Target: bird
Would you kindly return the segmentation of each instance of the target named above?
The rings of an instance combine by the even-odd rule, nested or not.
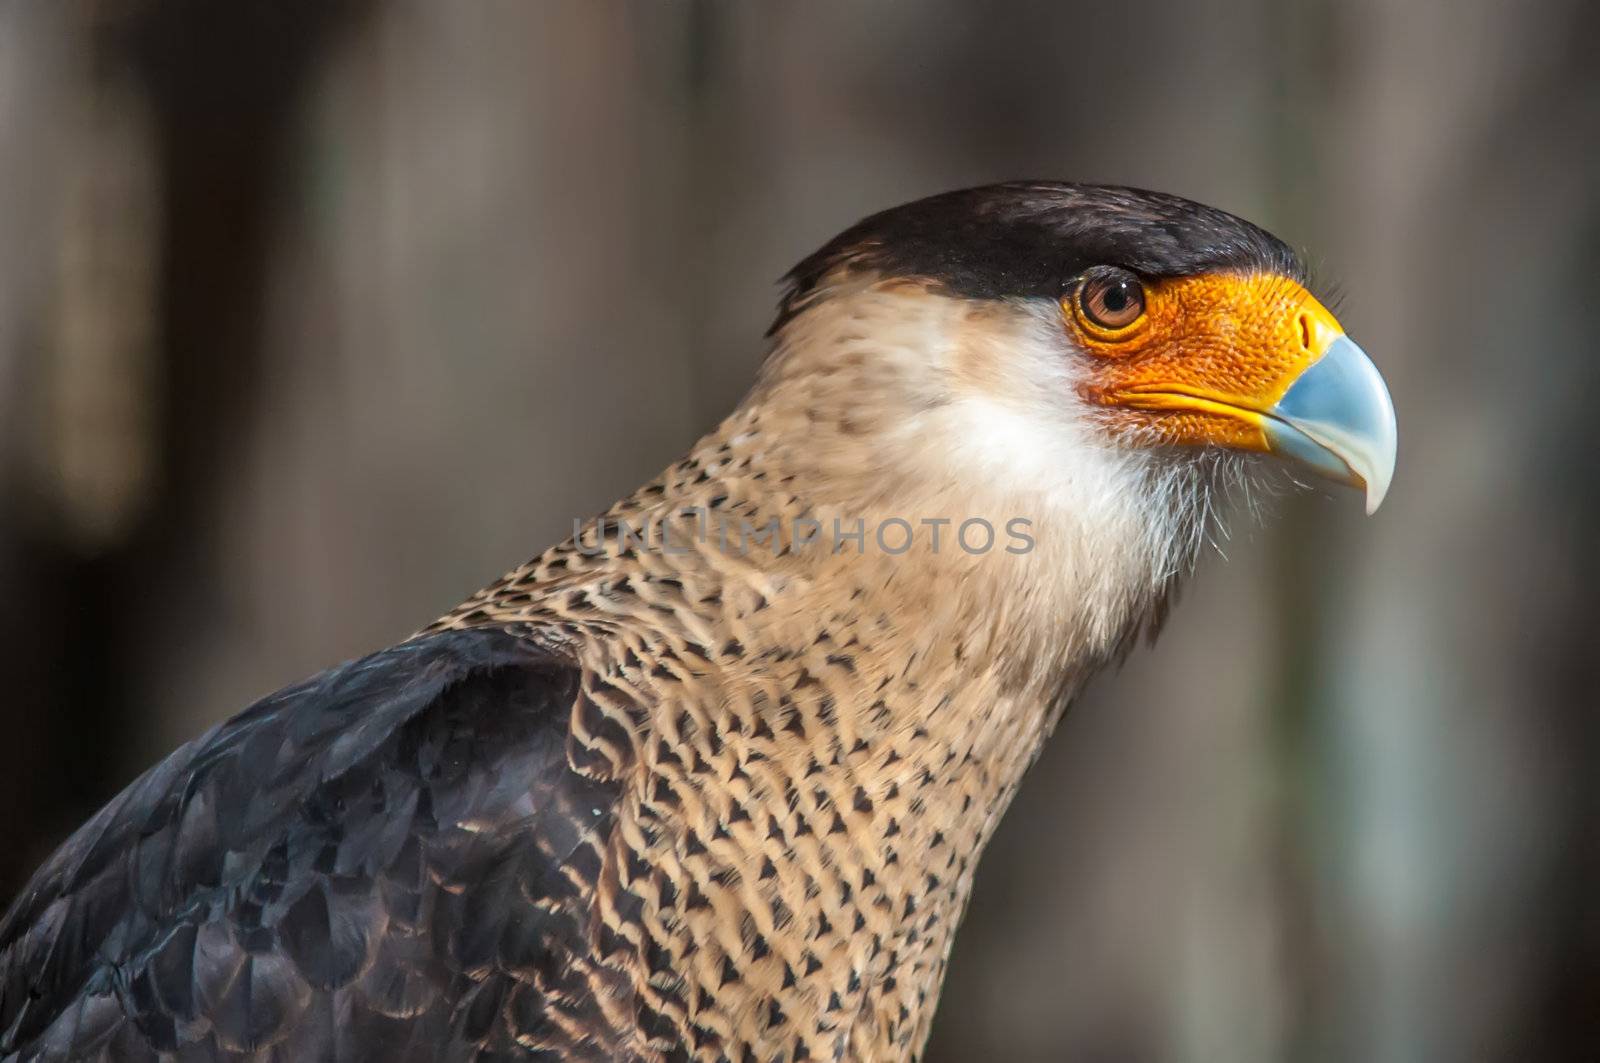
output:
[[[736,409],[655,478],[406,640],[273,693],[177,750],[127,787],[50,856],[0,919],[0,1060],[905,1060],[924,1053],[950,950],[982,852],[1041,746],[1087,679],[1159,629],[1175,593],[1239,491],[1309,475],[1362,490],[1370,514],[1385,497],[1396,465],[1395,411],[1379,370],[1311,290],[1302,260],[1285,242],[1237,216],[1172,195],[1113,186],[1031,180],[946,192],[877,213],[843,231],[787,274],[756,382]]]

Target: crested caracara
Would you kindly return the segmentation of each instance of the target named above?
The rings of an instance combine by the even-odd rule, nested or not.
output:
[[[0,922],[0,1058],[24,1060],[908,1059],[921,1052],[977,861],[1029,763],[1082,683],[1157,618],[1203,542],[1218,493],[1270,455],[1364,490],[1371,511],[1390,484],[1396,442],[1393,409],[1377,370],[1306,287],[1301,263],[1279,239],[1231,215],[1171,196],[1120,188],[1022,182],[939,195],[867,218],[792,270],[757,384],[729,417],[661,475],[409,640],[281,690],[183,747],[116,796],[41,868]]]

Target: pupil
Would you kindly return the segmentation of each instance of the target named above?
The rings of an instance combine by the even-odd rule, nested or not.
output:
[[[1129,303],[1127,288],[1125,283],[1120,283],[1107,290],[1103,298],[1103,302],[1107,310],[1116,313],[1121,311],[1127,307]]]

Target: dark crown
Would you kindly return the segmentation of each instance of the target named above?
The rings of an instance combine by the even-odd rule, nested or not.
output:
[[[952,294],[975,299],[1057,297],[1088,267],[1114,264],[1151,278],[1224,271],[1277,273],[1305,283],[1305,270],[1295,252],[1270,233],[1232,214],[1172,195],[1123,187],[1047,182],[1015,182],[943,193],[881,212],[858,222],[797,265],[787,277],[774,332],[812,301],[829,277],[839,271],[870,271],[885,276],[924,280]]]

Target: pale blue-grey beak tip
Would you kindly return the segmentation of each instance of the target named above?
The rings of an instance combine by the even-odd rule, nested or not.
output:
[[[1397,424],[1392,399],[1378,370],[1359,346],[1341,334],[1333,340],[1320,358],[1300,375],[1278,403],[1267,412],[1266,435],[1274,450],[1301,463],[1326,478],[1366,489],[1366,513],[1373,514],[1384,499],[1393,476],[1397,449]]]

